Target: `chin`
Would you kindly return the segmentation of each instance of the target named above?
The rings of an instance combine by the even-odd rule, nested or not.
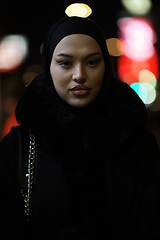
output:
[[[93,102],[91,101],[85,101],[87,102],[81,101],[76,102],[78,101],[74,102],[69,102],[68,104],[72,107],[79,108],[83,108],[88,106]]]

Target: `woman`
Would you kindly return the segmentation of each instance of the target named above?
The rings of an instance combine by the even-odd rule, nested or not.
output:
[[[29,205],[29,221],[26,220],[20,186],[17,179],[16,160],[16,139],[15,128],[4,138],[1,144],[1,204],[3,211],[1,211],[1,231],[2,239],[27,239],[32,236],[36,239],[66,239],[70,240],[119,239],[159,239],[160,234],[159,207],[160,199],[159,192],[160,162],[159,153],[156,141],[152,134],[146,131],[147,113],[145,106],[136,94],[127,84],[114,80],[112,73],[110,60],[102,32],[95,23],[87,19],[76,17],[60,19],[50,30],[43,46],[42,60],[44,73],[35,78],[26,90],[16,109],[16,116],[19,123],[22,136],[28,136],[29,129],[35,135],[37,156],[35,168],[36,175]],[[22,143],[22,148],[26,145]]]

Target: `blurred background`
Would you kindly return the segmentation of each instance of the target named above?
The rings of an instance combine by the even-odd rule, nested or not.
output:
[[[30,83],[34,77],[42,72],[41,63],[41,46],[50,27],[59,19],[66,16],[66,14],[75,15],[88,16],[100,26],[104,33],[106,39],[106,43],[110,54],[114,72],[114,76],[129,84],[137,93],[148,108],[149,118],[147,129],[155,135],[160,150],[160,93],[159,72],[160,60],[159,62],[160,50],[160,0],[129,0],[95,1],[91,0],[85,1],[76,1],[77,4],[83,2],[83,5],[76,5],[72,10],[70,5],[75,1],[60,0],[62,1],[30,1],[16,3],[11,0],[1,0],[0,5],[0,140],[10,131],[11,127],[17,125],[14,113],[15,108],[19,99],[24,93],[26,85]]]

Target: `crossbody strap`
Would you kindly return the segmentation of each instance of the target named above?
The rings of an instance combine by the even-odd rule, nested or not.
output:
[[[26,214],[27,218],[27,220],[29,220],[30,202],[33,186],[35,182],[36,176],[36,163],[37,151],[36,142],[34,134],[32,134],[30,130],[27,134],[25,132],[21,133],[20,127],[16,127],[17,136],[18,140],[17,153],[17,175],[19,183],[21,187],[21,193],[24,198],[24,210]]]

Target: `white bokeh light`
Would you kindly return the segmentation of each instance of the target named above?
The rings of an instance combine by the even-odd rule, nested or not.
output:
[[[13,70],[13,69],[18,67],[26,58],[28,53],[28,42],[27,38],[21,35],[8,35],[1,40],[0,49],[0,71],[4,72],[7,71]]]

